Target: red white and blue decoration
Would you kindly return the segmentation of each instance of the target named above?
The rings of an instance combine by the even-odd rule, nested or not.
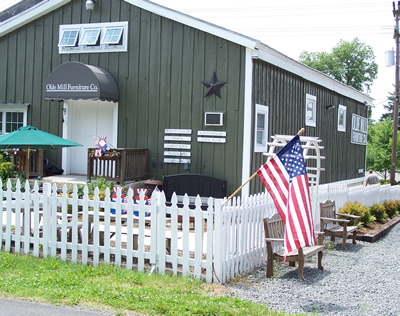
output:
[[[94,157],[101,157],[103,152],[111,150],[107,144],[107,136],[101,135],[100,137],[99,135],[99,139],[100,140],[96,141],[96,145],[99,147],[95,149]]]
[[[140,200],[140,195],[142,191],[144,194],[144,204],[146,205],[150,205],[149,203],[148,190],[143,188],[138,188],[140,189],[136,189],[136,193],[135,200],[134,199],[135,204],[139,204]],[[147,217],[151,215],[150,212],[145,212],[145,216]],[[134,215],[137,216],[139,216],[139,212],[138,211],[134,211]]]
[[[118,187],[114,187],[112,191],[111,200],[111,202],[116,202],[118,198],[117,195],[117,191]],[[123,203],[127,203],[127,197],[125,197],[123,193],[124,189],[125,188],[121,188],[121,196],[120,196],[122,204]],[[116,214],[116,210],[112,208],[111,207],[110,211],[112,214]],[[121,210],[121,214],[127,214],[127,211],[125,210]]]

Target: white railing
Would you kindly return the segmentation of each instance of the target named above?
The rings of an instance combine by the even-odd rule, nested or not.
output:
[[[268,194],[262,193],[244,199],[234,198],[226,204],[221,200],[208,199],[208,204],[205,211],[199,196],[192,205],[186,195],[183,199],[183,203],[179,204],[174,194],[170,207],[166,205],[164,193],[153,194],[151,205],[145,205],[143,197],[139,204],[134,204],[132,190],[128,192],[127,203],[122,203],[121,198],[112,203],[109,197],[101,202],[97,188],[91,200],[85,187],[83,199],[78,198],[76,185],[70,195],[65,185],[62,193],[57,193],[56,185],[44,184],[41,194],[36,182],[32,190],[26,182],[23,193],[18,181],[15,192],[11,191],[11,183],[7,182],[7,191],[0,190],[0,198],[3,202],[3,211],[0,217],[0,249],[9,252],[56,257],[76,263],[97,265],[103,262],[141,271],[152,271],[164,274],[185,275],[211,282],[225,283],[240,274],[262,265],[265,261],[265,245],[262,219],[275,213],[276,209]],[[341,185],[321,185],[319,191],[318,202],[329,198],[335,200],[339,209],[347,200],[362,202],[369,206],[376,202],[382,202],[386,199],[400,200],[400,186],[380,185],[349,187]],[[151,213],[150,217],[145,216],[146,212]],[[111,209],[115,209],[115,214],[111,214]],[[104,196],[110,196],[107,190]],[[320,213],[314,210],[315,216]],[[316,225],[320,222],[315,218]]]

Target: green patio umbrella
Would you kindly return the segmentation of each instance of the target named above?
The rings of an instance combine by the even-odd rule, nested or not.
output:
[[[40,130],[35,127],[28,125],[29,126],[24,126],[13,132],[6,134],[0,136],[0,149],[11,149],[15,148],[22,149],[26,149],[27,153],[26,166],[27,179],[29,179],[29,149],[53,149],[65,147],[82,146],[82,145],[57,136]]]

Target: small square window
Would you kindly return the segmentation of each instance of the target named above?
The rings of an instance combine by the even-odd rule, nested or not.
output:
[[[100,28],[96,28],[98,29],[85,29],[79,42],[79,45],[96,45],[98,42],[98,40],[100,32]]]
[[[119,44],[119,42],[120,42],[123,30],[123,27],[116,27],[114,28],[107,28],[105,33],[102,39],[101,43],[104,44]]]
[[[308,126],[316,127],[316,96],[310,95],[311,94],[306,94],[306,99],[305,118],[305,125]]]
[[[58,46],[65,47],[71,47],[76,46],[76,44],[79,32],[79,29],[67,29],[62,32],[62,33],[60,41]]]

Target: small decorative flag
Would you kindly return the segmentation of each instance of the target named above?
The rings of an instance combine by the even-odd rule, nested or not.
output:
[[[296,135],[292,140],[279,150],[277,154],[265,163],[257,172],[270,195],[273,199],[276,207],[285,225],[285,239],[284,246],[285,254],[302,247],[315,245],[315,237],[308,179],[301,146],[299,135]]]

